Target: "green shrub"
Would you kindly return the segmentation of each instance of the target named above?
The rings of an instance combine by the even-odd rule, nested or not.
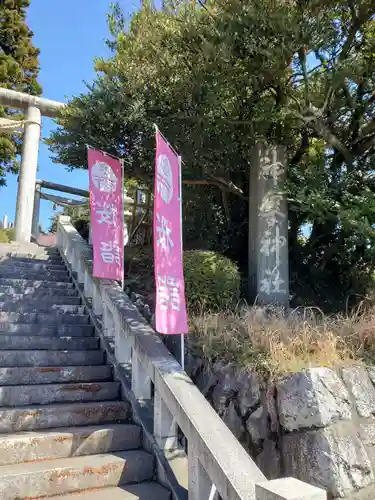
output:
[[[80,235],[87,241],[89,240],[89,221],[85,219],[78,219],[73,221],[73,225]]]
[[[7,230],[1,229],[0,232],[0,243],[9,243],[9,239],[7,234],[6,231]]]
[[[15,239],[15,229],[13,228],[9,228],[11,229],[6,229],[5,231],[7,234],[9,242],[14,241]]]
[[[15,232],[16,231],[12,228],[10,229],[0,229],[0,243],[8,243],[14,240]]]
[[[225,310],[235,305],[239,301],[240,281],[240,275],[238,270],[236,264],[229,259],[215,252],[209,251],[192,250],[184,252],[184,273],[187,299],[189,310],[194,311],[202,309],[209,310]]]

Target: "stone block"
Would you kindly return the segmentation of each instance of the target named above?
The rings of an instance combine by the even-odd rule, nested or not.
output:
[[[269,434],[268,415],[267,409],[265,405],[262,405],[253,412],[249,417],[246,422],[246,428],[248,432],[251,439],[253,445],[257,447],[267,438]]]
[[[343,497],[374,482],[374,475],[370,460],[362,443],[352,426],[348,425],[347,429],[343,430],[323,429],[301,433],[293,433],[282,437],[282,455],[285,475],[294,477],[313,485],[326,489],[334,497]]]
[[[233,401],[231,401],[228,406],[224,411],[222,416],[223,420],[228,427],[230,429],[237,439],[240,439],[244,432],[244,427],[242,421],[237,412]]]
[[[260,383],[258,375],[254,372],[248,371],[242,371],[238,377],[237,382],[237,387],[238,391],[237,395],[237,399],[240,411],[242,417],[245,417],[249,411],[255,407],[260,401],[261,394],[260,393]]]
[[[363,417],[368,418],[375,414],[375,389],[365,368],[360,366],[355,367],[350,367],[342,369],[342,376],[344,381],[354,398],[357,410],[360,416]]]
[[[255,461],[257,465],[265,475],[268,480],[276,479],[281,476],[281,461],[280,450],[276,447],[276,443],[271,440],[265,440],[262,444],[262,451],[256,456]]]
[[[281,426],[288,431],[292,431],[305,428],[324,427],[338,420],[351,420],[351,406],[349,394],[343,383],[336,373],[332,370],[327,368],[312,368],[292,375],[279,381],[276,386],[277,392],[277,401],[279,412],[279,418]]]
[[[219,375],[215,372],[214,372],[210,366],[207,366],[199,372],[198,376],[195,377],[195,384],[206,398],[208,394],[209,394],[214,386],[218,383]]]
[[[276,398],[275,400],[276,392],[274,384],[269,384],[264,394],[264,398],[265,404],[267,408],[270,428],[271,432],[279,434],[280,432],[280,426],[278,413],[278,409],[276,403]]]
[[[375,423],[360,424],[360,437],[364,446],[365,446],[367,452],[371,462],[375,471]]]
[[[217,367],[214,368],[215,373],[218,373],[219,377],[218,382],[213,391],[212,398],[213,406],[219,415],[223,415],[228,405],[229,401],[234,399],[237,391],[237,384],[238,370],[235,365],[230,364],[222,368],[220,366],[218,371]]]
[[[375,385],[375,366],[368,366],[367,369],[368,374],[373,384]]]

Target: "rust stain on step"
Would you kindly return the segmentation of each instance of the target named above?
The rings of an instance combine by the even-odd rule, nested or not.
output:
[[[39,410],[34,410],[32,411],[27,411],[23,412],[22,416],[25,417],[29,416],[34,417],[39,416],[41,415],[41,411]]]
[[[66,386],[65,386],[60,389],[62,391],[81,391],[95,393],[99,392],[101,389],[101,385],[99,384],[70,384]]]
[[[111,464],[105,465],[101,467],[85,467],[82,471],[86,474],[107,474],[113,471],[115,471],[120,467],[122,467],[122,464],[116,463],[115,464]],[[127,467],[126,466],[126,462],[124,466],[123,468]]]
[[[120,463],[116,463],[112,464],[107,464],[100,467],[85,467],[81,470],[67,470],[53,471],[49,478],[49,482],[62,481],[70,477],[75,478],[79,477],[83,474],[87,474],[91,475],[96,474],[107,474],[115,471],[119,469],[123,470],[124,467],[126,467],[126,462],[124,466]]]
[[[55,372],[59,373],[65,370],[64,369],[63,367],[42,367],[41,369],[40,367],[40,372],[43,373]]]
[[[18,497],[14,500],[41,500],[46,498],[45,494],[44,496],[32,497],[21,497],[23,498]],[[85,490],[84,489],[84,493],[89,493],[103,491],[103,488],[97,487],[99,488],[92,488]],[[70,492],[69,495],[74,496],[82,495],[82,490],[77,490],[79,491]],[[64,492],[63,494],[59,494],[55,497],[53,497],[57,499],[60,497],[65,495]]]
[[[61,443],[66,441],[70,441],[72,440],[72,436],[69,436],[65,435],[63,436],[58,436],[54,438],[54,441],[57,442]]]
[[[74,412],[76,414],[83,415],[87,417],[94,416],[95,416],[102,413],[103,417],[107,417],[110,415],[116,416],[122,414],[124,410],[125,409],[120,406],[113,405],[113,406],[102,408],[91,408],[75,409]]]
[[[39,445],[42,439],[40,438],[31,438],[29,442],[30,445],[33,446]]]

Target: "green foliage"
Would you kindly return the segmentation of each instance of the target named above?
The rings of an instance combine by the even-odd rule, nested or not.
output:
[[[225,310],[237,304],[239,299],[240,283],[240,275],[236,265],[229,259],[217,253],[210,251],[203,251],[193,250],[184,252],[184,272],[186,292],[186,296],[188,300],[188,306],[191,311],[208,310]]]
[[[5,230],[8,236],[9,241],[12,242],[10,241],[15,241],[15,230],[14,228],[10,228],[10,229]]]
[[[41,88],[37,81],[37,77],[39,72],[38,49],[33,46],[32,41],[33,34],[26,24],[26,11],[30,4],[30,0],[1,0],[0,5],[0,86],[10,89],[35,95],[41,95]],[[19,166],[16,155],[20,154],[22,140],[18,137],[0,133],[0,185],[6,184],[5,177],[7,172],[17,173]],[[10,117],[18,119],[23,119],[23,114],[0,106],[0,117]]]
[[[87,241],[89,240],[89,234],[90,230],[89,223],[89,219],[85,218],[80,218],[73,221],[73,225],[80,235]]]
[[[61,211],[57,213],[50,219],[51,221],[50,232],[57,232],[57,227],[58,219],[59,215],[66,215],[70,217],[73,225],[81,235],[84,239],[88,240],[89,234],[89,230],[90,212],[88,206],[72,206],[70,207],[66,207]]]
[[[12,241],[14,241],[15,234],[15,230],[12,228],[10,229],[0,229],[0,243],[9,243]]]
[[[9,243],[9,239],[7,234],[1,229],[0,232],[0,243]]]
[[[153,122],[157,124],[183,157],[185,240],[203,239],[202,247],[222,251],[239,263],[240,269],[246,272],[248,232],[248,188],[253,144],[260,139],[286,146],[288,155],[289,239],[292,290],[297,300],[329,307],[345,307],[347,297],[365,294],[375,261],[375,160],[374,156],[375,134],[375,12],[373,0],[321,0],[302,2],[291,0],[209,0],[204,3],[182,2],[178,9],[168,8],[175,2],[165,2],[165,10],[157,10],[147,1],[127,25],[117,6],[110,17],[112,57],[96,61],[97,79],[87,92],[72,100],[50,142],[56,160],[72,168],[86,168],[86,143],[126,159],[126,174],[148,185],[152,183],[154,147]],[[308,223],[312,232],[301,239],[301,232]]]

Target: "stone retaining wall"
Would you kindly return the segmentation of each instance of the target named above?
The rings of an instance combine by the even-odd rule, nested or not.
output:
[[[285,377],[272,384],[264,382],[257,373],[242,371],[232,365],[217,364],[209,370],[201,361],[188,356],[187,370],[195,382],[242,444],[249,452],[268,479],[291,476],[326,489],[332,498],[375,498],[375,367],[349,367],[336,371],[326,368],[314,368]]]
[[[186,354],[186,370],[198,387],[242,444],[268,479],[291,476],[327,490],[330,498],[341,498],[367,500],[375,500],[375,367],[353,366],[334,371],[328,368],[314,368],[282,378],[273,383],[266,382],[255,372],[239,370],[236,366],[219,362],[210,368],[202,360]],[[129,286],[125,291],[147,320],[152,323],[151,309],[142,295],[132,292]]]

